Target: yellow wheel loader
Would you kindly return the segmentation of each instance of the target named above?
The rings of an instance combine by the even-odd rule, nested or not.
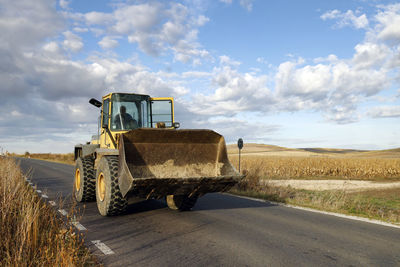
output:
[[[89,142],[75,146],[74,155],[76,163],[73,195],[78,202],[83,202],[96,200],[99,212],[104,216],[118,215],[124,212],[130,197],[161,199],[165,197],[168,206],[172,209],[183,211],[191,209],[195,204],[198,197],[210,192],[219,192],[226,191],[243,178],[229,162],[224,137],[211,130],[178,130],[180,124],[174,121],[174,111],[173,98],[152,98],[147,95],[124,93],[112,93],[103,97],[101,102],[93,98],[88,102],[101,109],[98,134]]]

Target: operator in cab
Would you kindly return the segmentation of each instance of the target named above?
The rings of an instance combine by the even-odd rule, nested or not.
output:
[[[138,128],[138,124],[136,120],[132,118],[132,116],[126,112],[126,107],[122,105],[120,108],[120,113],[115,115],[114,120],[115,125],[115,129],[119,130],[123,130],[134,129]]]

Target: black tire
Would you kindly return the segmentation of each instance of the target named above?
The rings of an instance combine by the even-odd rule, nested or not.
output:
[[[166,201],[169,208],[175,210],[184,211],[188,211],[192,209],[196,202],[198,198],[197,196],[188,197],[188,195],[167,195],[166,197]]]
[[[96,198],[98,209],[101,215],[106,216],[113,216],[122,214],[126,210],[127,204],[127,199],[123,197],[120,191],[118,183],[118,156],[103,156],[100,161],[96,174]]]
[[[94,160],[91,158],[79,158],[76,160],[75,173],[75,177],[73,189],[73,194],[75,198],[78,202],[89,202],[95,200],[95,183],[94,164]]]

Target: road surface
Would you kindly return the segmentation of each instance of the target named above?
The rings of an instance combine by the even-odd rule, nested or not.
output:
[[[400,229],[363,222],[291,208],[266,202],[260,202],[224,194],[208,194],[199,199],[192,212],[178,212],[168,209],[164,201],[152,200],[129,204],[127,215],[115,217],[102,217],[98,212],[95,202],[77,205],[81,210],[82,216],[79,221],[79,225],[84,227],[85,239],[90,249],[105,266],[346,266],[400,266]],[[66,206],[71,203],[71,195],[74,166],[31,159],[19,159],[21,167],[25,172],[30,172],[30,180],[52,201],[59,203],[63,198]]]

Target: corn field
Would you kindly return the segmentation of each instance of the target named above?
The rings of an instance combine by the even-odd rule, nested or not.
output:
[[[345,157],[341,158],[335,157],[296,157],[274,156],[243,156],[241,162],[241,170],[258,174],[261,179],[305,179],[322,178],[371,180],[388,179],[400,179],[400,158],[357,158]],[[231,155],[230,160],[235,167],[238,168],[238,159],[237,155]]]

